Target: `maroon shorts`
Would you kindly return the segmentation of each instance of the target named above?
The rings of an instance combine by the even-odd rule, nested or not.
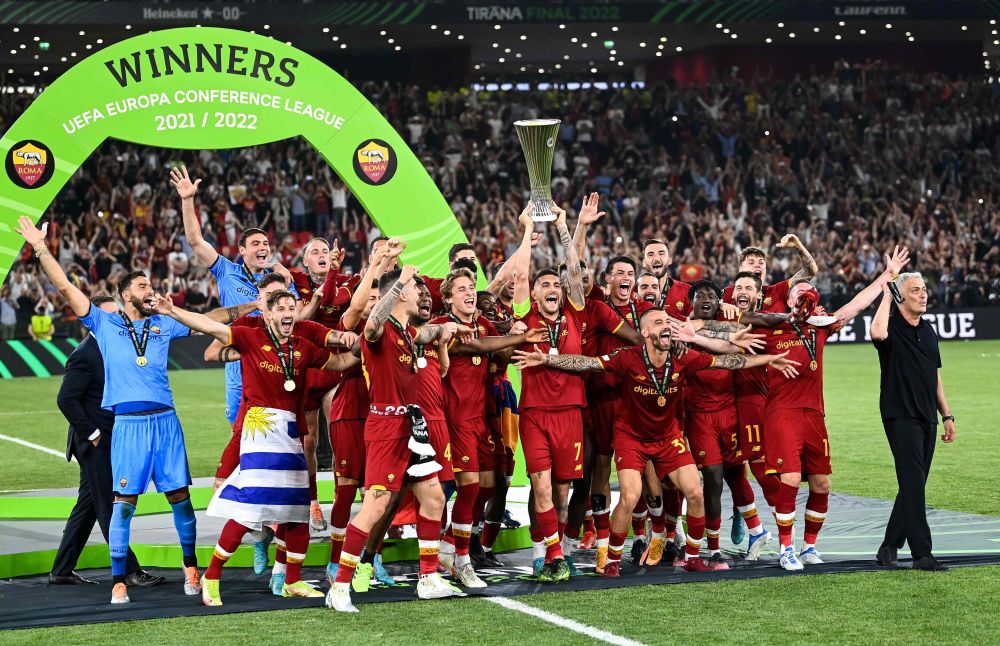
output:
[[[515,464],[513,448],[504,445],[501,429],[501,417],[493,415],[486,416],[486,421],[490,434],[494,441],[496,448],[496,468],[504,470],[505,474],[509,477],[513,477]]]
[[[413,456],[408,446],[408,437],[400,437],[381,440],[364,440],[366,454],[364,487],[366,490],[379,489],[390,491],[400,491],[407,479],[406,470],[410,463]]]
[[[737,416],[739,425],[738,446],[741,459],[751,462],[764,459],[764,402],[737,400]]]
[[[721,464],[729,465],[742,463],[743,459],[738,454],[737,416],[734,409],[724,409],[719,411],[705,412],[687,411],[684,421],[685,433],[696,464],[700,468]]]
[[[779,409],[767,411],[767,432],[764,437],[766,473],[794,473],[818,475],[828,475],[832,473],[829,440],[823,413],[813,409]]]
[[[470,472],[491,471],[495,468],[496,460],[496,443],[486,424],[485,417],[479,417],[474,419],[450,420],[451,451],[455,472]]]
[[[215,476],[217,478],[228,478],[233,472],[239,464],[240,452],[241,433],[233,431],[231,436],[222,454]]]
[[[455,479],[452,461],[452,450],[447,423],[443,420],[428,420],[427,423],[430,442],[435,451],[435,459],[443,468],[436,474],[441,482],[452,481]]]
[[[520,438],[526,462],[526,469],[529,474],[552,469],[552,480],[567,481],[583,477],[583,456],[584,452],[582,422],[580,408],[574,406],[557,408],[531,408],[522,410],[520,414]]]
[[[331,445],[335,462],[335,476],[361,481],[364,476],[366,459],[364,436],[365,420],[359,419],[350,419],[346,420],[337,420],[330,422],[329,429]]]
[[[318,410],[321,405],[322,399],[326,394],[340,383],[342,379],[342,375],[339,371],[312,369],[308,369],[307,373],[306,384],[305,411],[309,411]]]
[[[588,402],[590,411],[591,435],[594,455],[609,456],[613,455],[613,432],[616,409],[615,404],[616,399],[612,393],[607,391],[595,395],[593,399]]]
[[[645,469],[647,462],[652,461],[659,480],[664,480],[668,475],[682,466],[696,464],[682,436],[678,433],[656,441],[640,440],[625,432],[618,427],[615,431],[614,439],[615,463],[618,472],[630,468],[642,473]]]

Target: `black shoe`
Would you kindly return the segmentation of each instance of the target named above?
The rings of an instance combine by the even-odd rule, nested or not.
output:
[[[645,538],[640,536],[635,538],[632,545],[630,554],[632,559],[635,564],[640,564],[642,556],[646,549],[647,545]]]
[[[150,587],[158,585],[165,581],[165,577],[151,574],[141,569],[126,575],[125,581],[128,587]]]
[[[671,566],[675,560],[679,558],[684,558],[684,555],[673,540],[669,539],[667,541],[663,556],[660,563],[665,563]]]
[[[498,558],[492,550],[487,551],[485,550],[480,558],[481,562],[484,567],[488,567],[497,568],[506,567],[506,564]]]
[[[915,560],[912,565],[912,569],[917,570],[942,572],[948,570],[949,568],[938,561],[932,556],[927,556]]]
[[[520,527],[521,523],[514,519],[510,511],[505,509],[502,519],[502,524],[504,528],[509,529],[515,529]]]
[[[897,548],[883,545],[877,550],[876,559],[878,565],[885,567],[894,567],[898,566]]]
[[[476,533],[471,533],[469,541],[469,553],[472,558],[481,557],[483,553],[483,549],[480,540],[480,535]]]
[[[49,584],[60,585],[95,584],[99,582],[84,578],[74,571],[72,571],[67,575],[57,575],[50,572],[48,580]]]

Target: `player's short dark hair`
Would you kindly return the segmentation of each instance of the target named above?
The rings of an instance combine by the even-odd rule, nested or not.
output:
[[[647,315],[659,313],[661,314],[665,314],[664,310],[656,307],[652,307],[644,311],[639,317],[638,324],[641,329],[643,320],[645,319]]]
[[[753,280],[759,292],[762,288],[762,281],[759,275],[753,272],[740,271],[736,276],[734,280],[734,286],[736,281],[741,278],[749,278]]]
[[[455,261],[451,263],[451,270],[466,269],[470,271],[474,274],[476,274],[478,269],[474,260],[463,258]]]
[[[259,228],[250,227],[243,230],[239,238],[238,245],[240,247],[245,247],[246,241],[250,236],[257,234],[264,235],[267,239],[267,233],[263,230]]]
[[[659,279],[656,275],[651,272],[647,270],[643,270],[639,275],[636,280],[646,277],[652,277],[658,281],[659,281]]]
[[[718,298],[722,298],[722,290],[713,282],[710,280],[702,279],[690,285],[688,298],[692,300],[697,292],[704,289],[708,289],[714,292]]]
[[[398,281],[403,271],[399,268],[386,272],[381,276],[378,283],[378,287],[380,296],[383,296],[389,292],[396,281]]]
[[[450,299],[452,295],[454,282],[460,278],[467,278],[473,281],[474,286],[476,281],[475,273],[464,267],[460,267],[452,270],[445,278],[440,287],[441,298]]]
[[[738,259],[738,263],[741,264],[747,257],[756,256],[766,260],[767,256],[766,252],[761,247],[750,246],[743,249],[740,253]]]
[[[669,253],[669,246],[666,241],[658,238],[650,238],[642,242],[641,253],[642,251],[643,256],[648,246],[659,244],[663,245],[667,247]]]
[[[536,282],[542,277],[550,275],[560,279],[560,274],[554,268],[550,267],[545,267],[547,268],[542,268],[537,271],[536,272],[533,278],[532,283]]]
[[[370,252],[373,252],[377,243],[383,241],[388,241],[389,239],[388,237],[383,235],[384,236],[378,236],[372,240],[370,247]]]
[[[605,270],[605,274],[611,273],[612,267],[616,264],[622,263],[627,264],[635,271],[636,269],[636,262],[630,257],[621,255],[612,258],[608,261]]]
[[[287,288],[288,284],[286,279],[283,275],[276,272],[271,272],[266,274],[258,281],[257,285],[258,289],[262,289],[274,283],[278,283]]]
[[[273,309],[279,300],[286,298],[290,298],[294,301],[296,296],[287,290],[277,290],[269,295],[267,301],[267,310]]]
[[[417,286],[426,286],[426,282],[422,276],[416,275],[413,280]]]
[[[475,254],[475,247],[469,243],[456,243],[451,246],[448,253],[449,264],[450,263],[454,262],[459,252],[466,251],[471,251]]]
[[[120,296],[127,290],[129,289],[133,281],[139,278],[146,278],[146,274],[142,271],[131,271],[124,275],[117,283],[117,292]]]
[[[115,301],[112,296],[106,295],[99,295],[91,298],[91,304],[98,307],[104,304],[109,302],[114,303]]]

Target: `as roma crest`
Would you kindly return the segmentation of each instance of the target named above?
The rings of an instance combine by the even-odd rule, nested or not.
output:
[[[361,180],[370,185],[382,185],[391,180],[396,171],[398,160],[394,150],[387,142],[379,139],[368,139],[356,148],[354,155],[353,164],[356,174]]]
[[[39,188],[48,182],[54,172],[55,160],[49,148],[37,140],[24,140],[11,147],[6,156],[5,165],[8,176],[14,184],[22,188],[31,189]]]

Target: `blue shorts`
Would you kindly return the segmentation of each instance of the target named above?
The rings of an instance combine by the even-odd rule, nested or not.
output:
[[[234,424],[237,418],[240,406],[242,393],[242,378],[241,363],[238,361],[225,363],[226,387],[226,417],[230,425]]]
[[[116,416],[111,441],[111,459],[115,493],[131,496],[143,493],[152,479],[158,492],[164,493],[184,488],[192,484],[187,460],[183,432],[174,409],[157,414]]]

